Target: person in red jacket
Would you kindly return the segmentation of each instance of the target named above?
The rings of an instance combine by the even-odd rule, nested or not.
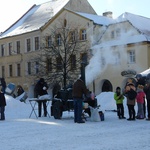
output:
[[[137,94],[136,98],[138,109],[137,115],[136,118],[139,119],[144,119],[144,111],[143,106],[145,99],[145,94],[143,90],[144,86],[142,85],[138,85],[137,90]]]

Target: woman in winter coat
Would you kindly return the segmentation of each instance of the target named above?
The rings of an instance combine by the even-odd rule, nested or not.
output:
[[[1,122],[3,120],[5,120],[5,112],[4,114],[5,110],[6,102],[4,94],[1,90],[0,93],[0,118]]]
[[[136,99],[138,108],[137,117],[135,118],[140,119],[144,119],[144,111],[143,106],[145,99],[145,94],[143,90],[144,86],[142,85],[138,85],[137,90],[137,94]]]
[[[128,108],[129,118],[127,119],[128,121],[135,120],[135,109],[134,108],[136,100],[136,94],[135,96],[136,90],[134,83],[129,83],[131,82],[127,83],[127,84],[125,88],[125,95],[127,98],[127,104]],[[135,97],[131,99],[130,96],[134,95],[133,96]],[[135,93],[130,94],[131,92],[132,91]]]
[[[114,98],[116,102],[117,110],[117,114],[119,119],[125,119],[124,114],[124,108],[123,103],[124,97],[121,93],[121,89],[122,88],[118,87],[117,86],[116,91],[114,94]]]

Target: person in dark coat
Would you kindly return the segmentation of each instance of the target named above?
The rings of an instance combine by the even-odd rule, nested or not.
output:
[[[45,78],[40,78],[40,79],[35,86],[35,90],[34,88],[35,92],[35,97],[38,98],[38,96],[41,96],[49,93],[47,93],[48,86],[44,79]],[[38,116],[41,117],[41,112],[42,104],[43,102],[44,116],[45,118],[47,115],[46,102],[41,100],[41,101],[38,102]]]
[[[135,120],[135,112],[136,114],[135,109],[134,107],[136,102],[136,98],[132,99],[129,98],[129,92],[130,90],[134,90],[136,93],[136,89],[134,83],[127,83],[126,87],[125,85],[125,89],[124,93],[125,91],[125,95],[127,98],[127,104],[128,108],[129,118],[126,120],[130,121]]]
[[[6,79],[2,78],[0,80],[1,81],[0,86],[2,86],[2,91],[5,95],[6,84],[5,80]]]
[[[5,120],[5,114],[4,111],[5,113],[6,100],[3,92],[1,90],[0,93],[0,118],[1,122],[3,120]]]
[[[147,105],[147,111],[148,115],[147,113],[147,119],[146,120],[150,121],[150,83],[148,82],[145,84],[144,91],[146,95]]]
[[[17,96],[20,96],[23,92],[24,94],[24,91],[21,85],[18,85],[17,88]]]
[[[73,92],[74,108],[74,122],[77,123],[85,123],[82,119],[81,115],[82,117],[83,103],[83,95],[87,95],[89,91],[88,90],[86,87],[86,86],[83,80],[82,75],[79,80],[78,78],[77,81],[74,83],[73,88]]]

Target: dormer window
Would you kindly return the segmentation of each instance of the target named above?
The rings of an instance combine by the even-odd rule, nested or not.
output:
[[[64,27],[68,26],[67,25],[67,21],[68,20],[64,19]]]

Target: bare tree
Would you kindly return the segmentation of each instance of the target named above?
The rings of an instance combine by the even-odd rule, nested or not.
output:
[[[43,42],[41,49],[32,57],[32,61],[34,65],[33,67],[35,72],[34,76],[38,78],[42,76],[43,77],[51,84],[57,83],[61,83],[63,88],[66,89],[67,85],[71,82],[72,82],[77,78],[80,73],[81,61],[82,63],[83,59],[87,59],[88,53],[88,44],[86,40],[85,41],[86,37],[82,37],[82,34],[80,32],[80,28],[79,26],[75,27],[73,26],[71,27],[66,25],[66,23],[63,19],[63,21],[47,30],[46,34],[42,37],[42,44]]]

